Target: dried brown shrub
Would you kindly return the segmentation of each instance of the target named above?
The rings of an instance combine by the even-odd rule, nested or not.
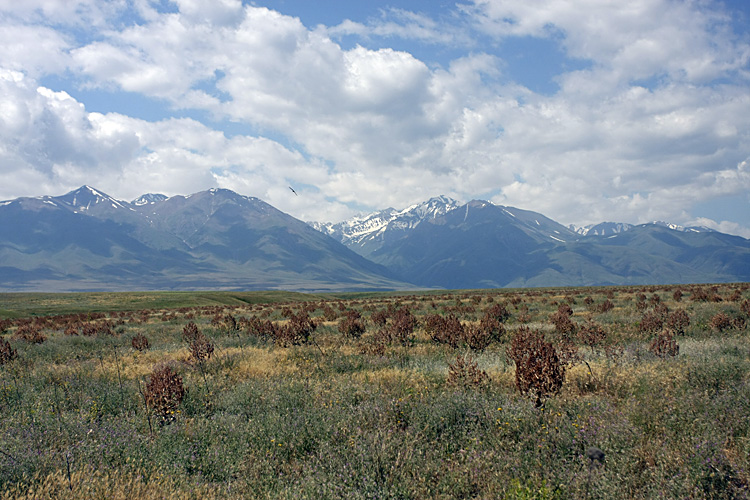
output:
[[[367,330],[360,314],[356,311],[348,311],[343,319],[338,323],[338,331],[348,338],[359,338]]]
[[[183,327],[183,338],[188,344],[189,349],[191,353],[191,357],[200,362],[210,359],[214,351],[214,347],[213,342],[200,331],[195,323],[191,321]]]
[[[202,333],[200,333],[189,345],[191,356],[198,361],[202,361],[210,359],[214,351],[214,346],[212,341]]]
[[[613,309],[614,309],[614,303],[608,299],[605,299],[602,303],[598,304],[595,308],[596,312],[601,313],[605,313]]]
[[[482,325],[467,324],[463,329],[463,339],[469,348],[475,351],[482,351],[489,346],[493,339],[492,334],[492,330],[482,327]]]
[[[643,333],[655,333],[661,330],[663,326],[663,319],[661,315],[654,311],[645,313],[638,325],[639,331]]]
[[[555,327],[556,332],[565,338],[572,338],[576,333],[578,328],[576,323],[571,320],[572,311],[567,304],[561,304],[557,312],[556,312],[550,316],[550,320]],[[570,309],[570,314],[566,311]]]
[[[375,325],[379,327],[383,327],[387,324],[388,314],[385,310],[378,310],[371,313],[370,319]]]
[[[485,330],[492,340],[499,342],[503,341],[505,338],[506,331],[501,321],[494,315],[486,312],[485,315],[481,318],[479,326],[482,330]]]
[[[722,332],[732,326],[732,320],[727,314],[723,312],[719,312],[711,318],[710,325],[712,329]]]
[[[553,345],[545,340],[542,331],[533,331],[526,327],[522,327],[518,330],[506,352],[509,358],[514,361],[516,367],[515,378],[516,386],[521,394],[530,394],[536,398],[536,405],[541,407],[546,398],[559,392],[564,382],[565,376],[565,365],[561,362]]]
[[[490,385],[490,379],[487,373],[479,368],[476,361],[468,356],[457,355],[455,362],[449,363],[448,368],[449,369],[446,383],[451,386],[467,388],[484,388]]]
[[[149,349],[150,345],[147,337],[139,332],[131,340],[131,346],[135,349],[139,351],[144,351]]]
[[[65,328],[64,333],[65,335],[70,336],[77,336],[79,335],[80,325],[76,324],[70,324]]]
[[[150,375],[148,383],[147,382],[144,396],[147,404],[161,420],[161,424],[170,423],[176,419],[178,406],[182,401],[187,390],[183,385],[182,377],[174,372],[168,364],[156,367]]]
[[[323,308],[323,316],[326,321],[334,321],[337,319],[338,315],[334,309],[328,305],[324,305]]]
[[[447,314],[449,315],[444,316],[433,314],[428,315],[423,318],[423,323],[425,331],[435,342],[448,345],[452,347],[457,347],[464,336],[464,328],[459,319],[452,313]]]
[[[183,328],[182,337],[185,342],[189,344],[201,333],[197,326],[194,322],[190,321]]]
[[[417,324],[417,320],[411,312],[408,307],[403,307],[396,310],[391,316],[391,323],[389,327],[393,339],[403,344],[407,343]]]
[[[276,328],[270,320],[266,319],[261,319],[256,316],[252,316],[244,322],[245,328],[248,334],[263,340],[267,340],[275,338],[276,334]]]
[[[0,365],[3,365],[12,361],[17,358],[17,351],[12,347],[8,341],[0,337]]]
[[[654,354],[662,358],[678,356],[679,351],[679,347],[671,332],[667,330],[663,330],[657,337],[655,337],[650,345],[649,350]]]
[[[510,318],[510,314],[507,310],[504,305],[500,304],[494,304],[485,311],[485,317],[491,317],[502,323],[506,321]]]
[[[40,344],[47,340],[47,337],[36,327],[30,324],[26,324],[19,327],[16,331],[14,335],[15,338],[22,340],[28,343],[35,344]]]
[[[740,308],[740,312],[746,316],[750,316],[750,300],[745,300],[741,303]]]
[[[694,287],[691,291],[691,300],[694,302],[704,302],[709,300],[709,296],[707,291],[701,287]]]
[[[690,324],[690,320],[689,316],[685,310],[681,309],[677,309],[670,313],[667,317],[665,324],[666,327],[677,335],[683,335],[686,329]]]
[[[729,301],[736,302],[740,301],[742,298],[742,293],[739,289],[735,289],[732,294],[732,295],[729,296],[727,300]]]
[[[601,325],[591,320],[582,325],[578,333],[578,339],[585,345],[593,349],[599,347],[601,343],[605,340],[607,336],[606,332]]]
[[[302,311],[296,314],[292,312],[288,323],[284,325],[275,328],[275,340],[276,344],[282,347],[287,347],[305,344],[308,340],[310,336],[317,328],[317,324],[312,320],[306,312]]]

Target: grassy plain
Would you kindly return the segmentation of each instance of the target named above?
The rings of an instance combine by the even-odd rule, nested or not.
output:
[[[0,294],[0,331],[15,355],[0,366],[0,498],[505,498],[509,499],[746,498],[750,495],[750,287],[745,284],[718,285],[507,290],[435,291],[408,295],[390,294],[305,295],[280,292],[217,292],[85,294]],[[516,388],[516,367],[507,350],[525,328],[542,333],[565,359],[562,387],[539,403]],[[471,347],[469,340],[444,341],[429,324],[429,316],[456,317],[468,331],[498,304],[509,313],[487,347]],[[147,403],[147,385],[156,368],[166,366],[179,376],[187,390],[179,404],[165,414]],[[316,326],[309,336],[292,345],[257,327],[268,320],[278,332],[306,312]],[[209,358],[197,359],[182,332],[191,320],[214,348]],[[399,310],[408,310],[416,322],[401,336],[393,334]],[[358,313],[366,331],[342,333],[339,326]],[[569,306],[571,327],[557,327],[551,318]],[[137,351],[131,342],[136,335],[146,336],[150,348]],[[686,313],[688,325],[669,322],[677,310]],[[591,446],[604,451],[604,462],[589,458]],[[660,335],[674,343],[655,344]]]

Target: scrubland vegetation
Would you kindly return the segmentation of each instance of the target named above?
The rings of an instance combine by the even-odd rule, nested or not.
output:
[[[750,493],[750,348],[750,286],[743,284],[722,285],[431,292],[405,296],[371,294],[297,297],[291,302],[253,304],[248,293],[240,300],[227,294],[227,304],[128,310],[111,294],[104,305],[93,295],[63,307],[46,302],[39,317],[23,304],[23,294],[0,299],[0,418],[0,498],[506,498],[510,499],[747,498]]]

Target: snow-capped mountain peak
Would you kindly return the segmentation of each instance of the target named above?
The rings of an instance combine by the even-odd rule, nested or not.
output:
[[[445,196],[438,196],[421,203],[415,204],[401,210],[390,208],[365,215],[357,216],[339,223],[309,223],[316,229],[329,235],[350,247],[358,247],[364,255],[368,254],[381,246],[382,241],[388,238],[390,234],[397,233],[412,229],[424,221],[433,219],[441,216],[460,206],[460,202]]]
[[[121,208],[126,208],[122,202],[112,197],[89,186],[85,185],[60,197],[55,197],[56,200],[65,204],[77,210],[85,211],[99,205],[111,207],[116,209]]]
[[[153,193],[149,193],[142,195],[131,202],[134,206],[152,205],[159,202],[166,200],[168,198],[166,195]]]

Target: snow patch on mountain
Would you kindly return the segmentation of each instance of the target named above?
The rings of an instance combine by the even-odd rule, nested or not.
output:
[[[438,218],[459,207],[461,203],[451,198],[440,195],[421,203],[415,204],[401,210],[390,208],[368,214],[360,215],[338,223],[324,223],[314,222],[308,223],[314,228],[353,248],[369,246],[376,249],[390,233],[400,233],[414,228],[424,221]]]

